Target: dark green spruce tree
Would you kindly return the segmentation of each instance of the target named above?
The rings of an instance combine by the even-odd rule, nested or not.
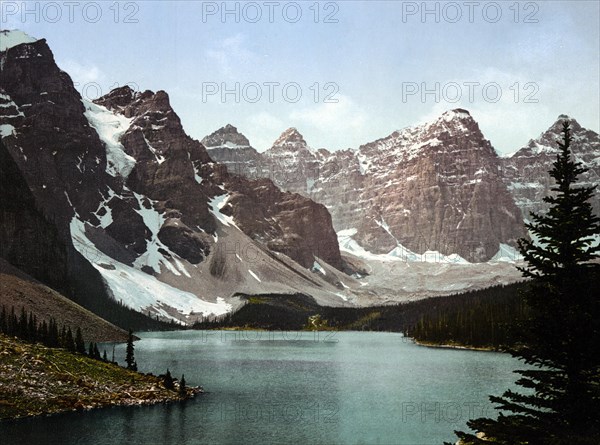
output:
[[[81,329],[78,327],[76,331],[75,344],[75,348],[77,353],[84,354],[86,353],[85,344],[82,334]],[[52,322],[54,320],[51,320],[51,324]]]
[[[165,388],[170,390],[174,390],[175,388],[174,382],[171,374],[169,369],[167,369],[165,376],[164,374],[163,383]]]
[[[126,349],[126,368],[132,370],[137,371],[137,364],[134,357],[134,344],[133,333],[130,328],[129,332]]]
[[[578,176],[588,170],[573,160],[570,146],[572,141],[569,124],[564,122],[561,141],[557,141],[560,150],[549,174],[556,180],[552,195],[543,199],[550,207],[547,213],[532,215],[532,222],[526,225],[537,241],[521,239],[518,246],[528,266],[519,269],[524,276],[532,280],[522,296],[530,310],[530,316],[519,325],[524,341],[508,351],[528,365],[528,369],[515,371],[521,376],[517,382],[521,392],[509,390],[500,397],[489,397],[499,412],[499,419],[479,418],[466,423],[479,435],[457,432],[462,444],[549,445],[600,445],[600,293],[598,289],[600,281],[600,265],[597,261],[600,246],[594,246],[594,235],[600,234],[600,218],[594,215],[590,202],[596,187],[583,187],[576,184]]]
[[[179,394],[181,397],[185,397],[187,394],[187,389],[185,377],[183,374],[182,377],[179,383]]]

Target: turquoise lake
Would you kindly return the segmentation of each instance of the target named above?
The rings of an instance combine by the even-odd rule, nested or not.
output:
[[[508,355],[500,353],[421,347],[397,333],[338,332],[178,331],[139,333],[141,340],[135,343],[135,354],[140,371],[158,374],[169,368],[176,378],[184,374],[189,385],[202,385],[207,392],[194,400],[179,404],[126,408],[114,408],[13,422],[1,425],[2,444],[95,444],[179,444],[257,444],[374,444],[429,445],[456,440],[453,430],[466,428],[465,423],[469,418],[495,415],[487,395],[501,393],[514,384],[519,363]],[[125,345],[116,345],[114,358],[124,363]]]

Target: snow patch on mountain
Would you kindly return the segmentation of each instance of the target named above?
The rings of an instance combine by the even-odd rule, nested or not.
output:
[[[140,210],[134,209],[143,219],[144,223],[151,233],[151,239],[147,242],[146,251],[135,260],[134,265],[138,270],[145,266],[150,267],[158,274],[161,273],[161,265],[165,266],[168,271],[177,276],[185,275],[190,278],[190,275],[174,253],[158,239],[158,234],[165,221],[165,217],[154,209],[152,201],[150,201],[150,209],[144,205],[144,197],[134,192],[134,195],[137,199]]]
[[[324,268],[315,260],[313,264],[313,266],[311,270],[314,272],[317,272],[323,274],[325,277],[326,273],[326,272]]]
[[[30,36],[24,32],[19,30],[0,30],[0,52],[6,51],[8,49],[21,44],[28,43],[33,43],[39,40]]]
[[[156,160],[159,165],[163,163],[165,161],[165,157],[161,155],[158,151],[158,150],[153,147],[145,136],[143,136],[145,142],[148,148],[153,154],[154,155]]]
[[[203,301],[194,294],[180,290],[160,281],[156,277],[147,274],[133,267],[128,266],[113,259],[96,248],[85,233],[86,223],[74,216],[71,222],[70,229],[74,247],[99,271],[116,300],[133,309],[144,312],[151,308],[158,309],[164,306],[174,309],[182,314],[199,313],[205,315],[221,315],[231,311],[232,306],[219,297],[216,303]],[[159,310],[163,316],[176,321],[181,321],[164,311]]]
[[[195,181],[199,184],[202,184],[202,177],[198,174],[198,170],[195,166],[194,169],[194,177]]]
[[[339,292],[330,292],[333,294],[337,296],[343,300],[346,301],[348,301],[348,297],[345,295]]]
[[[523,256],[516,249],[509,245],[505,244],[500,244],[498,252],[491,258],[489,262],[515,262],[523,260]]]
[[[261,282],[263,281],[252,271],[253,270],[248,269],[248,273],[256,280],[260,283]]]
[[[229,192],[215,197],[208,202],[211,208],[211,212],[220,222],[226,226],[231,226],[235,227],[239,229],[235,222],[233,217],[222,213],[221,209],[226,206],[230,196]]]
[[[84,114],[88,121],[90,126],[94,128],[105,145],[106,149],[107,162],[106,171],[112,176],[119,176],[126,178],[130,173],[136,163],[136,159],[126,153],[123,146],[120,142],[120,138],[129,128],[133,120],[122,115],[114,113],[103,106],[95,104],[85,99],[81,99],[84,105],[86,110]]]
[[[358,244],[352,237],[357,233],[357,229],[353,228],[337,232],[340,251],[346,252],[362,259],[386,262],[393,261],[412,262],[435,263],[458,264],[470,264],[469,262],[456,253],[445,255],[437,251],[426,251],[422,254],[415,253],[398,243],[396,247],[386,254],[375,254],[368,251]],[[384,220],[376,223],[385,230],[390,231]]]
[[[107,204],[112,198],[115,194],[113,190],[109,188],[108,197],[106,198],[99,204],[98,208],[94,214],[100,221],[100,227],[104,229],[108,227],[113,222],[112,213],[112,209]],[[103,209],[104,213],[102,215],[101,212]],[[69,199],[69,203],[71,204]]]
[[[9,124],[1,124],[0,127],[0,137],[2,138],[7,137],[13,135],[15,131],[15,127]]]

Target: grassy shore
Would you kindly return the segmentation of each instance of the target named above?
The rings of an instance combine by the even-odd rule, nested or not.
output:
[[[50,348],[37,344],[29,344],[0,334],[0,420],[3,420],[73,411],[87,410],[110,406],[128,406],[164,403],[192,398],[203,390],[193,387],[187,388],[185,395],[180,395],[178,391],[169,390],[164,387],[162,379],[152,375],[147,375],[121,368],[117,365],[96,360],[60,349]]]

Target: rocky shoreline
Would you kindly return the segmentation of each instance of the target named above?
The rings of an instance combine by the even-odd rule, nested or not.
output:
[[[193,398],[202,393],[202,387],[186,387],[185,394],[181,394],[177,385],[173,391],[165,388],[162,378],[149,374],[143,374],[122,368],[115,364],[92,359],[60,349],[50,348],[37,344],[28,344],[0,334],[0,422],[30,417],[51,415],[68,412],[85,411],[112,406],[138,406],[177,402]]]
[[[413,339],[414,343],[419,346],[432,348],[449,349],[453,349],[468,350],[484,352],[503,352],[498,349],[491,347],[477,347],[465,345],[457,344],[440,344],[422,341],[420,341]]]

